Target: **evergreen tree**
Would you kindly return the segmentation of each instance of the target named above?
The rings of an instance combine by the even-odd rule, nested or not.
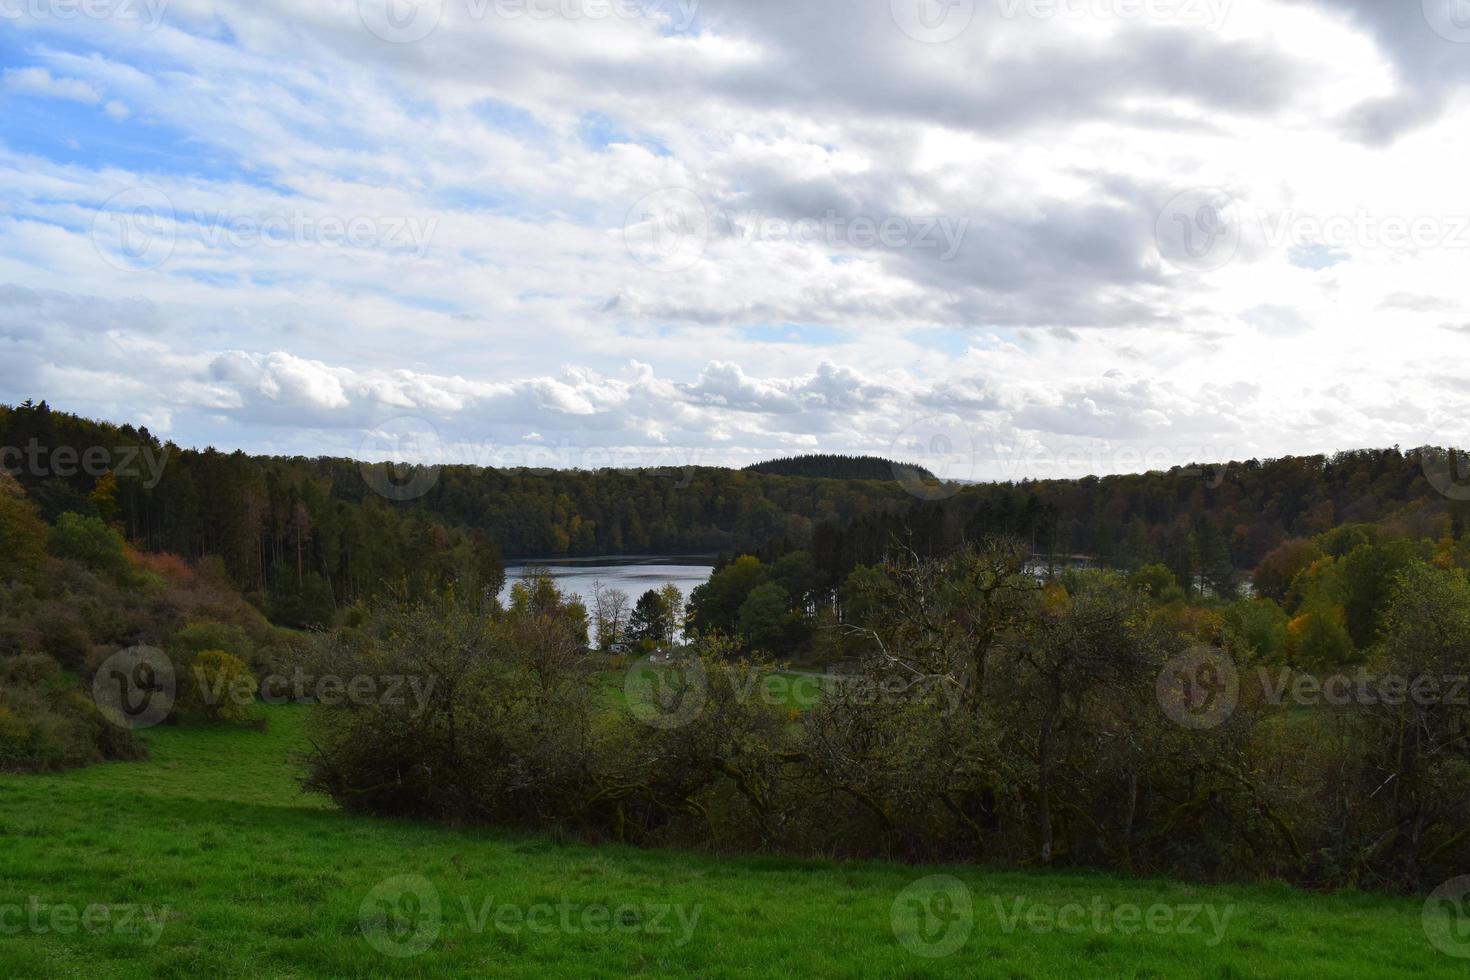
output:
[[[669,632],[670,614],[659,591],[650,589],[641,595],[634,606],[628,625],[628,637],[634,643],[656,646],[664,642]]]

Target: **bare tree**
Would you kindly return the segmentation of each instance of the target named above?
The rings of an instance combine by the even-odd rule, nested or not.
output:
[[[593,591],[596,638],[599,649],[607,649],[619,641],[624,632],[631,607],[631,597],[622,589],[603,587],[599,581],[594,581]]]

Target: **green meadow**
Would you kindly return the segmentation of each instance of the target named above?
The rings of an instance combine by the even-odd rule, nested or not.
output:
[[[0,977],[269,977],[620,976],[1116,977],[1470,977],[1470,961],[1437,950],[1426,936],[1423,901],[1356,894],[1316,895],[1277,886],[1209,887],[1068,873],[1031,873],[675,853],[353,817],[299,790],[291,757],[304,746],[302,708],[264,709],[268,728],[158,728],[147,733],[154,759],[41,777],[0,776]]]

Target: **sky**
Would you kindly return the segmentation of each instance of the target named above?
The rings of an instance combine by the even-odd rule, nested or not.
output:
[[[1470,0],[152,0],[0,0],[0,403],[43,398],[59,409],[139,425],[186,446],[500,465],[603,466],[731,465],[808,452],[871,453],[920,462],[954,480],[1068,476],[1370,447],[1470,444],[1470,184]]]

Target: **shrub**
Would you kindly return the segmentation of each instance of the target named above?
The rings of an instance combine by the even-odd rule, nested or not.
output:
[[[50,657],[37,654],[31,654],[5,658],[0,661],[0,682],[7,686],[47,687],[55,685],[61,677],[61,668],[59,663]]]
[[[1131,573],[1127,579],[1129,587],[1154,599],[1167,601],[1177,596],[1182,598],[1183,594],[1173,573],[1167,566],[1160,564],[1150,564],[1142,567]]]
[[[70,605],[57,601],[51,601],[43,604],[36,616],[36,625],[39,631],[41,649],[68,669],[76,669],[82,665],[92,650],[92,639],[76,610]]]
[[[55,772],[108,760],[134,760],[148,757],[146,747],[132,732],[108,723],[91,700],[74,691],[54,692],[49,679],[39,685],[19,684],[8,680],[0,689],[0,771],[23,773]]]
[[[41,650],[41,633],[35,621],[35,611],[38,604],[33,593],[16,589],[7,589],[0,584],[0,657],[15,656]]]
[[[314,673],[344,677],[398,675],[413,681],[395,703],[324,705],[311,713],[311,728],[316,751],[309,761],[308,787],[328,794],[349,810],[385,815],[408,815],[530,826],[547,821],[576,822],[590,792],[589,768],[596,770],[598,736],[591,720],[598,695],[590,684],[575,625],[550,615],[491,618],[487,609],[472,601],[444,599],[432,603],[379,607],[361,631],[341,631],[320,637]]]
[[[1193,877],[1282,876],[1316,886],[1424,888],[1470,865],[1470,711],[1457,702],[1272,707],[1255,671],[1237,671],[1238,690],[1218,701],[1231,664],[1250,664],[1242,639],[1265,657],[1284,642],[1287,656],[1324,670],[1352,665],[1352,644],[1337,606],[1309,606],[1288,624],[1274,600],[1249,600],[1212,609],[1155,603],[1115,574],[1077,573],[1043,586],[1025,571],[1027,548],[1003,541],[939,558],[914,557],[876,570],[881,601],[866,605],[872,653],[824,688],[819,703],[796,715],[760,695],[773,667],[738,660],[738,643],[705,636],[696,655],[664,668],[637,663],[616,692],[597,671],[608,661],[580,654],[575,620],[553,596],[538,614],[502,612],[448,599],[425,605],[376,607],[352,630],[321,639],[320,655],[333,673],[401,673],[437,682],[424,703],[322,706],[311,713],[314,749],[307,784],[350,810],[573,832],[585,837],[841,856],[1066,865]],[[1470,663],[1470,578],[1417,561],[1400,574],[1384,603],[1383,634],[1369,665],[1389,677],[1461,677]],[[1218,718],[1195,713],[1224,706]]]
[[[1287,627],[1285,648],[1286,656],[1292,664],[1316,670],[1334,670],[1350,664],[1355,660],[1355,649],[1351,638],[1344,624],[1344,614],[1341,607],[1323,603],[1304,612],[1290,621]]]
[[[58,558],[77,561],[90,569],[110,576],[116,581],[127,582],[133,579],[133,570],[127,556],[125,543],[121,535],[95,517],[87,517],[74,513],[65,513],[59,517],[48,538],[47,547],[51,554]]]
[[[187,660],[206,650],[223,651],[233,655],[248,664],[255,662],[255,644],[242,627],[209,619],[192,621],[176,632],[168,643],[169,651],[182,660]]]
[[[1286,650],[1288,618],[1273,599],[1266,598],[1238,600],[1227,607],[1222,615],[1236,637],[1262,661],[1271,662],[1279,660]]]
[[[186,559],[178,555],[166,552],[137,552],[129,552],[129,557],[142,573],[152,576],[164,582],[186,582],[195,578],[195,572]]]
[[[178,713],[183,717],[208,723],[243,722],[251,719],[258,682],[241,659],[226,651],[206,649],[184,660],[176,659],[179,686]]]
[[[29,726],[19,718],[9,706],[0,704],[0,772],[12,772],[25,771],[24,763],[30,758],[29,743],[31,731]]]
[[[6,556],[0,564],[0,581],[15,580],[32,581],[39,575],[46,557],[46,526],[41,520],[36,509],[16,480],[8,474],[0,472],[0,555]]]

